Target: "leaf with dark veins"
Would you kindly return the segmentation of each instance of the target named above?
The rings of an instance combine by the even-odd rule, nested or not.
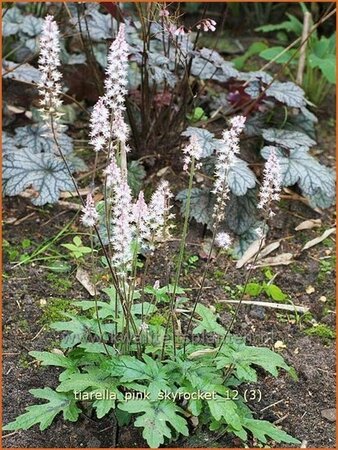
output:
[[[254,188],[256,184],[256,178],[254,174],[248,166],[246,162],[236,157],[235,156],[234,160],[229,169],[228,176],[228,180],[229,186],[233,194],[237,196],[242,196],[246,194],[248,190]]]
[[[58,158],[50,154],[43,153],[37,154],[32,154],[30,150],[20,150],[6,155],[3,162],[3,170],[4,190],[6,195],[13,196],[18,195],[28,187],[32,187],[38,191],[38,196],[32,200],[32,203],[39,206],[49,203],[53,203],[57,202],[61,191],[71,191],[75,188],[63,162]]]

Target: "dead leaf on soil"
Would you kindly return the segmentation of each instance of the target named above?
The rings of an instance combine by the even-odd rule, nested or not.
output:
[[[291,253],[283,253],[274,257],[270,257],[262,259],[253,267],[257,268],[265,266],[273,266],[284,265],[288,265],[294,262],[293,257],[294,255]]]
[[[268,255],[278,248],[280,247],[280,241],[276,241],[269,244],[264,248],[263,248],[261,252],[259,253],[258,258],[260,260]]]
[[[9,111],[15,114],[21,114],[25,112],[25,109],[24,108],[12,105],[7,105],[7,107],[8,111]]]
[[[16,222],[17,220],[17,218],[15,217],[7,217],[9,218],[4,218],[3,221],[4,224],[12,224]]]
[[[69,192],[63,191],[65,192],[61,192],[59,197],[63,199],[69,199],[67,198],[77,197],[78,195],[76,191]],[[81,196],[86,196],[90,191],[92,194],[94,193],[99,189],[97,188],[96,188],[93,190],[89,188],[82,188],[84,189],[79,189],[79,192]]]
[[[308,249],[322,242],[323,241],[332,234],[336,232],[336,228],[335,227],[327,230],[320,236],[307,242],[304,246],[301,251],[307,250]]]
[[[320,219],[309,219],[311,220],[306,220],[300,223],[295,229],[296,231],[312,229],[317,227],[321,227],[322,223],[322,220]]]
[[[156,173],[157,177],[163,177],[170,168],[171,167],[167,166],[161,169]]]
[[[96,293],[97,295],[97,290],[92,282],[91,283],[90,277],[88,272],[80,267],[78,267],[76,274],[76,278],[88,292],[91,296],[95,296]]]
[[[255,256],[259,250],[261,246],[261,239],[260,239],[253,242],[244,253],[242,257],[238,260],[236,264],[236,268],[241,268]],[[264,241],[263,244],[264,246]]]

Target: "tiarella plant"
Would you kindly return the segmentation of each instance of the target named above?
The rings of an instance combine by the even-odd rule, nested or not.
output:
[[[89,193],[83,204],[81,221],[93,237],[101,253],[101,261],[108,270],[112,285],[104,289],[105,296],[96,292],[93,300],[73,302],[81,312],[77,315],[65,314],[66,320],[54,323],[51,327],[64,335],[58,353],[32,351],[31,355],[44,366],[56,366],[63,369],[55,390],[50,387],[30,390],[33,397],[46,401],[30,407],[13,422],[5,425],[4,430],[26,429],[37,424],[44,431],[61,412],[64,419],[73,422],[79,419],[84,404],[100,418],[112,414],[120,425],[130,423],[142,429],[142,435],[150,447],[155,448],[193,432],[197,422],[213,431],[222,430],[240,438],[245,443],[252,435],[259,443],[266,444],[268,440],[296,444],[300,442],[267,421],[256,419],[246,403],[241,384],[257,382],[257,369],[261,368],[276,377],[280,368],[294,377],[294,372],[280,355],[266,348],[245,345],[245,339],[232,334],[236,313],[228,326],[222,324],[212,306],[201,302],[201,293],[207,277],[213,246],[229,248],[230,236],[220,229],[224,220],[231,190],[229,180],[236,178],[234,170],[239,163],[239,137],[245,125],[245,117],[239,115],[232,118],[217,146],[213,191],[215,199],[213,210],[212,243],[201,283],[194,298],[189,298],[189,291],[180,286],[194,189],[193,184],[196,171],[201,169],[203,150],[198,134],[192,134],[182,153],[184,169],[189,176],[177,265],[168,275],[165,283],[150,279],[149,270],[160,246],[168,246],[172,229],[171,194],[169,183],[163,179],[147,203],[143,191],[135,199],[128,184],[127,161],[129,129],[125,117],[125,105],[129,48],[126,39],[126,27],[120,24],[119,31],[109,50],[104,92],[93,109],[90,124],[90,143],[95,154],[101,153],[106,156],[106,168],[104,172],[103,203],[96,204],[94,192]],[[55,156],[66,169],[75,189],[80,194],[60,138],[62,134],[59,115],[61,84],[58,53],[58,27],[53,17],[47,16],[44,22],[40,44],[40,88],[42,113],[47,131],[51,134]],[[269,149],[258,206],[263,212],[263,226],[258,232],[262,246],[265,226],[272,213],[272,203],[280,198],[281,167],[275,149]],[[93,279],[99,262],[93,250]],[[139,257],[142,252],[145,262],[141,271]],[[211,29],[214,25],[210,22],[200,25]]]

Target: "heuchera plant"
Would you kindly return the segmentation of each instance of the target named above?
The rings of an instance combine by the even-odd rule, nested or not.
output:
[[[151,3],[122,4],[120,10],[109,4],[80,4],[68,3],[67,9],[72,18],[63,25],[65,35],[81,34],[84,45],[83,52],[72,44],[71,38],[61,40],[60,59],[64,65],[85,64],[98,74],[108,67],[107,46],[118,23],[117,19],[122,15],[126,24],[126,40],[129,46],[128,57],[128,84],[122,76],[128,93],[124,100],[133,143],[133,157],[142,157],[142,161],[152,152],[159,154],[177,151],[183,137],[195,135],[203,149],[198,180],[194,185],[191,195],[190,217],[212,230],[213,224],[213,210],[216,199],[212,191],[212,179],[221,129],[208,131],[210,122],[223,120],[238,114],[247,117],[242,136],[246,146],[229,171],[229,198],[223,228],[236,234],[238,238],[232,245],[232,255],[240,258],[257,236],[256,230],[261,227],[257,206],[260,173],[252,169],[252,165],[267,159],[271,148],[275,150],[281,169],[281,183],[283,188],[296,189],[313,208],[327,208],[335,203],[335,175],[333,170],[321,164],[310,152],[315,143],[315,125],[317,120],[301,87],[291,81],[279,81],[264,70],[243,72],[230,61],[226,60],[213,48],[200,47],[200,35],[206,32],[213,33],[217,24],[204,16],[189,28],[182,27],[177,6]],[[4,191],[6,195],[17,195],[31,185],[38,194],[31,199],[36,206],[57,202],[61,191],[72,189],[72,182],[68,170],[59,156],[53,137],[42,121],[16,128],[13,135],[3,132],[3,171]],[[4,45],[10,52],[4,58],[5,78],[36,85],[39,81],[39,71],[29,64],[23,64],[23,55],[11,47],[24,48],[32,56],[38,48],[38,38],[43,20],[27,13],[26,6],[18,4],[8,9],[3,25]],[[73,143],[65,125],[58,125],[58,140],[66,156],[69,169],[73,173],[85,170],[84,162],[73,152]],[[145,172],[141,162],[134,160],[128,162],[128,181],[134,193],[138,193]],[[186,207],[187,190],[181,190],[176,197],[181,203],[183,215]],[[98,92],[107,88],[99,77],[94,77]],[[77,48],[76,53],[69,54],[65,48]],[[98,105],[97,114],[105,113]],[[53,7],[62,9],[62,3]],[[109,14],[103,13],[107,7]],[[39,116],[34,113],[33,120]]]
[[[198,137],[193,133],[182,154],[184,168],[189,175],[183,226],[176,269],[163,287],[155,280],[149,284],[145,282],[156,251],[161,246],[168,246],[173,218],[170,202],[172,195],[168,183],[163,179],[147,203],[142,192],[134,200],[127,179],[127,161],[129,129],[125,121],[125,103],[128,62],[128,47],[125,37],[125,25],[120,25],[119,31],[109,50],[104,93],[94,107],[90,123],[90,143],[96,153],[104,153],[107,158],[103,188],[104,202],[99,209],[91,192],[83,203],[81,222],[96,239],[103,254],[103,261],[110,274],[112,285],[104,291],[108,299],[97,293],[93,300],[74,302],[83,313],[78,315],[65,314],[67,320],[54,323],[52,328],[64,334],[61,344],[62,352],[29,352],[43,365],[56,366],[63,369],[56,389],[46,387],[29,391],[34,397],[46,401],[30,407],[13,422],[5,425],[4,430],[27,429],[36,424],[44,431],[60,412],[67,421],[75,422],[81,415],[81,400],[88,400],[98,419],[113,413],[119,424],[131,424],[142,429],[142,435],[150,447],[154,448],[191,433],[197,422],[213,431],[222,430],[237,436],[245,443],[250,436],[265,445],[268,439],[297,445],[298,440],[266,421],[255,418],[240,392],[242,383],[257,381],[257,367],[277,377],[279,369],[294,374],[282,357],[269,349],[246,345],[245,340],[230,333],[236,316],[227,327],[223,326],[212,308],[200,302],[201,293],[207,276],[213,246],[228,248],[231,238],[220,229],[229,199],[229,175],[239,153],[239,137],[245,125],[245,117],[237,116],[232,119],[217,148],[213,191],[216,200],[213,210],[212,243],[209,256],[204,269],[203,280],[190,304],[187,291],[179,285],[187,238],[193,181],[203,153]],[[47,16],[43,25],[39,65],[41,74],[40,87],[42,114],[62,163],[67,169],[77,191],[77,186],[59,140],[60,127],[58,109],[60,105],[61,76],[59,70],[58,26],[52,16]],[[279,199],[281,170],[276,153],[272,148],[266,163],[259,204],[266,222],[272,213],[272,203]],[[139,270],[139,255],[141,251],[145,256],[144,270]],[[161,312],[164,320],[157,320],[156,312]],[[103,239],[102,229],[107,233]]]

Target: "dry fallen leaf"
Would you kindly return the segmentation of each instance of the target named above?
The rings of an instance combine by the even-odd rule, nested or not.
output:
[[[8,111],[9,111],[15,114],[20,114],[25,112],[25,109],[24,108],[12,105],[7,105],[7,107]]]
[[[295,229],[296,231],[312,229],[313,228],[319,227],[323,224],[322,223],[321,219],[309,219],[311,220],[306,220],[300,223]]]
[[[244,253],[242,257],[238,260],[236,264],[236,268],[241,268],[255,256],[259,250],[261,245],[261,241],[260,239],[253,242]],[[264,241],[263,244],[264,246]]]
[[[76,278],[88,292],[91,296],[95,296],[96,293],[97,295],[97,291],[94,285],[91,281],[90,278],[89,273],[80,267],[78,267],[76,274]]]
[[[306,289],[306,293],[309,294],[313,293],[315,292],[315,288],[311,285],[309,285]]]
[[[259,260],[265,257],[269,254],[273,252],[275,250],[280,247],[280,241],[276,241],[271,243],[261,250],[261,251],[258,256],[258,258]]]
[[[294,262],[292,253],[283,253],[274,257],[270,257],[259,260],[259,262],[253,267],[256,268],[266,266],[288,265]]]
[[[332,234],[336,232],[336,228],[335,227],[325,231],[322,235],[314,239],[307,242],[302,249],[302,251],[306,250],[322,242],[323,241]]]
[[[161,169],[156,173],[157,177],[163,177],[165,173],[169,170],[169,166],[167,166]]]

